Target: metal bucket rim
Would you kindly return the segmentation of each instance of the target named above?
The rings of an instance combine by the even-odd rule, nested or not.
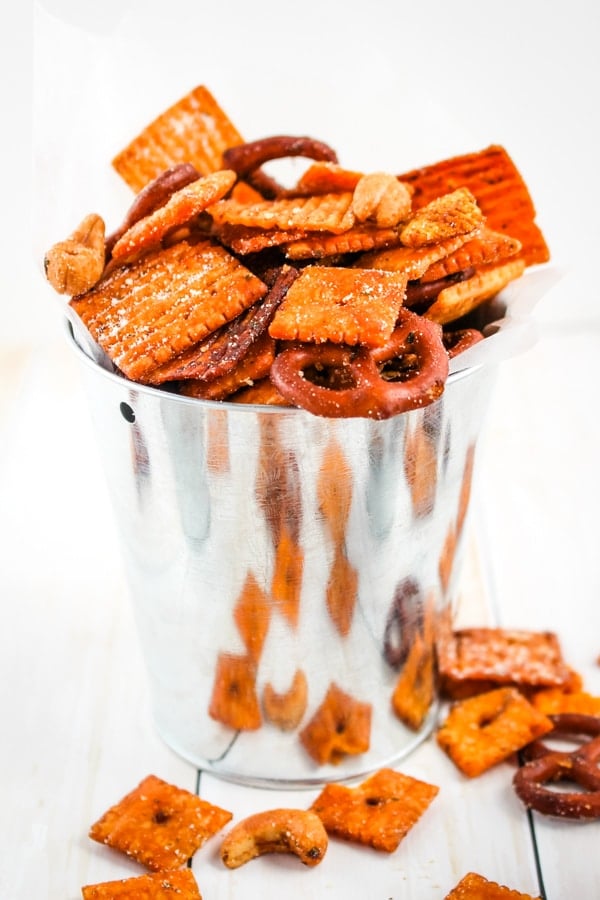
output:
[[[79,360],[95,372],[106,378],[113,383],[160,400],[168,400],[195,408],[202,407],[223,409],[223,400],[210,400],[188,397],[164,391],[159,388],[131,381],[124,376],[105,369],[88,356],[78,343],[75,337],[72,323],[65,317],[64,324],[67,342],[74,353],[78,356]],[[312,414],[299,408],[260,404],[235,404],[236,411],[243,413],[254,413],[258,410],[262,413],[280,415],[284,414],[305,415],[314,418]],[[471,376],[483,368],[482,364],[461,369],[450,374],[445,385],[450,386],[456,382]]]

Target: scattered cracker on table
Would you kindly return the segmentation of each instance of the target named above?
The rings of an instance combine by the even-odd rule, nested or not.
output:
[[[549,718],[537,710],[516,688],[504,687],[455,702],[437,732],[437,742],[462,772],[469,777],[476,777],[506,759],[532,741],[552,730],[553,724]]]
[[[191,868],[184,868],[177,870],[149,874],[101,883],[82,886],[82,894],[83,900],[136,900],[203,900]]]
[[[89,832],[91,838],[125,854],[152,871],[169,870],[181,868],[205,842],[225,826],[232,817],[231,813],[200,798],[188,791],[168,783],[153,775],[149,775],[133,790],[103,814],[92,826]]]
[[[310,807],[320,817],[328,834],[349,841],[373,847],[374,849],[390,853],[395,851],[404,837],[421,817],[439,792],[438,787],[384,767],[355,788],[335,783],[327,784]]]
[[[445,896],[444,900],[541,900],[540,896],[536,897],[517,891],[487,879],[477,873],[471,872],[466,874],[456,886]]]
[[[448,696],[455,698],[463,697],[495,685],[515,685],[519,687],[561,687],[570,681],[570,671],[564,660],[557,636],[552,632],[480,627],[462,629],[453,631],[447,628],[439,631],[436,645],[442,690]]]
[[[300,733],[300,741],[311,757],[319,764],[339,764],[346,755],[355,755],[367,752],[370,745],[371,722],[372,708],[371,704],[360,701],[345,692],[333,682],[329,687],[323,700],[307,724]]]

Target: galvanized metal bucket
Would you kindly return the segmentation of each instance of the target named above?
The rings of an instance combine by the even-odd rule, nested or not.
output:
[[[199,401],[136,385],[94,363],[78,347],[69,328],[69,339],[80,360],[108,480],[148,674],[157,729],[167,743],[183,757],[222,778],[264,786],[304,787],[356,777],[404,758],[432,730],[438,705],[433,643],[436,626],[452,609],[458,582],[475,449],[489,401],[496,367],[479,365],[451,375],[442,398],[431,406],[384,421],[318,418],[301,410]]]

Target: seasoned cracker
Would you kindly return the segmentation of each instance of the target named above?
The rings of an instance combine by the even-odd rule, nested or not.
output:
[[[307,197],[266,200],[249,205],[243,204],[235,200],[222,200],[214,204],[209,210],[217,227],[226,224],[257,228],[290,231],[302,230],[340,233],[349,229],[354,223],[354,216],[352,210],[352,193],[347,192],[338,194],[333,193]]]
[[[325,697],[310,720],[300,734],[300,741],[311,757],[319,764],[339,764],[346,755],[355,755],[367,752],[370,745],[370,738],[372,709],[371,704],[356,700],[332,682]]]
[[[153,775],[149,775],[133,790],[105,812],[103,816],[92,825],[88,835],[93,839],[123,853],[153,871],[178,869],[183,866],[204,843],[226,825],[232,817],[231,813],[212,804],[183,789],[168,783]]]
[[[362,173],[346,169],[336,163],[324,161],[318,161],[311,164],[300,177],[294,189],[294,193],[310,195],[337,192],[353,192],[361,177]]]
[[[472,872],[466,874],[456,886],[445,896],[444,900],[541,900],[541,898],[517,891],[495,882],[491,881],[476,873]]]
[[[215,232],[222,243],[241,255],[246,255],[259,252],[268,248],[286,245],[291,241],[304,239],[309,232],[305,230],[286,231],[225,224],[215,229]]]
[[[503,687],[454,703],[447,717],[437,732],[437,742],[462,772],[469,777],[476,777],[507,758],[535,739],[547,733],[554,727],[552,721],[536,709],[516,688]]]
[[[208,241],[192,244],[184,241],[166,249],[150,252],[131,265],[116,269],[89,292],[71,300],[71,304],[93,336],[119,369],[131,380],[143,382],[151,371],[177,357],[262,297],[267,291],[267,286],[220,246]]]
[[[440,635],[436,646],[442,691],[452,697],[461,696],[461,688],[474,692],[478,684],[489,685],[514,685],[520,687],[561,687],[569,682],[570,671],[563,658],[556,633],[484,627],[462,629]]]
[[[327,784],[310,807],[321,819],[328,834],[349,841],[372,847],[377,850],[391,853],[395,851],[404,837],[421,817],[439,792],[438,787],[384,767],[354,788],[339,784]]]
[[[412,247],[418,247],[472,232],[483,224],[484,218],[475,198],[467,188],[459,188],[457,190],[432,200],[425,206],[413,213],[400,232],[401,244]]]
[[[311,266],[303,270],[291,287],[275,314],[269,329],[271,336],[277,339],[292,341],[342,343],[352,345],[361,344],[371,347],[382,346],[393,332],[405,295],[407,280],[404,274],[374,270],[324,266]]]
[[[443,325],[462,317],[486,300],[492,298],[511,282],[521,276],[525,268],[525,261],[521,258],[514,258],[505,263],[495,266],[479,268],[471,278],[453,284],[441,290],[436,299],[428,308],[424,314],[428,318]]]
[[[418,279],[434,264],[459,248],[478,232],[477,231],[441,240],[435,244],[430,244],[419,247],[414,247],[397,246],[382,250],[375,250],[362,254],[353,265],[362,268],[374,268],[383,270],[404,272],[410,281]]]
[[[400,243],[400,230],[396,227],[381,227],[369,224],[356,224],[340,234],[315,233],[310,236],[293,237],[285,247],[285,254],[288,259],[294,260],[317,259],[321,260],[341,254],[353,254],[369,251],[375,248],[392,247]]]
[[[205,86],[198,86],[162,113],[122,150],[114,158],[112,164],[115,169],[135,193],[167,169],[177,164],[185,162],[191,163],[202,176],[223,169],[223,153],[227,148],[243,143],[243,138]]]
[[[112,259],[119,261],[129,258],[152,247],[158,246],[166,235],[174,229],[188,223],[213,203],[225,196],[234,184],[237,176],[232,170],[220,170],[197,180],[175,192],[167,202],[152,213],[136,222],[117,240],[112,249]]]
[[[502,146],[492,145],[482,150],[454,157],[402,174],[398,177],[414,186],[413,208],[421,207],[433,199],[462,186],[469,188],[475,197],[489,227],[517,239],[522,245],[519,255],[527,265],[546,262],[550,258],[549,250],[543,235],[536,223],[536,211],[529,192],[521,175],[510,156]]]
[[[520,242],[509,236],[491,229],[484,226],[478,231],[476,236],[471,237],[458,248],[430,266],[421,277],[422,282],[432,282],[464,270],[484,265],[497,264],[517,254],[521,248]]]
[[[530,698],[532,703],[538,710],[546,715],[552,715],[565,713],[600,716],[600,698],[582,690],[562,690],[558,688],[539,689],[531,694]]]
[[[177,870],[148,874],[107,882],[88,885],[81,888],[83,900],[147,900],[203,900],[191,868],[184,868]]]
[[[242,389],[233,394],[228,397],[229,402],[233,402],[245,404],[290,407],[289,403],[279,392],[268,377],[255,381],[251,386]]]
[[[256,662],[248,655],[237,655],[223,652],[218,655],[212,695],[208,712],[212,718],[235,730],[244,731],[256,730],[261,727],[262,719],[256,689]]]

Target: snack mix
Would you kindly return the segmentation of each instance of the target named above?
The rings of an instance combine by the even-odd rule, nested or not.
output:
[[[300,407],[318,416],[385,418],[432,403],[443,393],[450,359],[484,337],[468,315],[522,274],[527,266],[546,262],[550,258],[527,187],[503,146],[493,146],[401,174],[352,171],[341,166],[335,149],[313,138],[283,135],[246,142],[206,87],[198,86],[157,117],[112,160],[114,168],[136,195],[120,226],[108,234],[101,215],[88,214],[69,237],[49,248],[43,263],[48,280],[58,293],[69,295],[70,306],[119,373],[129,380],[199,399]],[[284,187],[264,169],[271,160],[300,156],[310,162],[293,187]]]

